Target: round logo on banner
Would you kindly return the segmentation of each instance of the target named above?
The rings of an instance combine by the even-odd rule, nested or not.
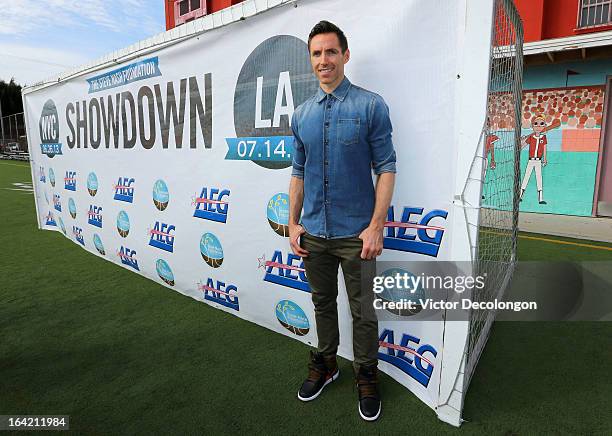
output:
[[[52,187],[55,187],[55,176],[54,172],[52,168],[49,168],[49,180]]]
[[[285,237],[289,237],[289,196],[285,193],[276,193],[269,201],[267,207],[267,216],[268,222],[272,229],[279,235]]]
[[[59,215],[57,219],[62,232],[65,236],[67,234],[65,226],[63,221],[61,217]]]
[[[117,229],[120,236],[124,237],[124,238],[128,236],[130,228],[130,223],[128,214],[125,211],[121,210],[118,215],[117,218]]]
[[[94,172],[90,172],[88,176],[87,181],[87,187],[88,191],[91,196],[95,196],[97,192],[98,188],[98,180],[96,175]]]
[[[398,302],[413,301],[415,308],[411,310],[407,308],[403,309],[391,309],[387,307],[385,310],[399,316],[411,316],[417,314],[422,310],[422,306],[420,304],[420,300],[425,300],[425,293],[423,287],[419,284],[416,290],[395,287],[385,287],[379,296],[384,302]],[[398,275],[402,276],[415,277],[412,273],[400,268],[392,268],[385,271],[380,275],[383,277],[395,277]]]
[[[105,255],[105,250],[101,240],[98,234],[94,234],[93,237],[94,246],[101,255]]]
[[[61,149],[58,149],[60,133],[59,126],[59,118],[56,106],[53,100],[49,99],[44,104],[39,122],[39,131],[41,140],[42,152],[52,159],[57,154],[61,154]]]
[[[282,326],[291,332],[299,336],[304,336],[310,331],[310,325],[308,319],[304,311],[295,303],[289,300],[280,300],[275,307],[275,313],[278,320]]]
[[[158,259],[156,262],[156,270],[160,278],[166,283],[171,286],[174,286],[175,282],[173,273],[170,267],[166,261],[162,259]]]
[[[165,182],[160,179],[155,182],[153,188],[153,201],[157,209],[161,211],[164,211],[168,205],[169,199],[169,193],[168,188]]]
[[[69,198],[68,205],[69,212],[72,218],[75,219],[77,214],[76,207],[74,200],[71,198]]]
[[[234,95],[234,121],[237,138],[249,138],[292,137],[290,122],[294,109],[314,94],[318,88],[318,82],[311,69],[307,44],[294,36],[286,35],[278,35],[270,38],[259,44],[246,60],[239,74]],[[280,169],[289,167],[291,163],[290,151],[270,140],[266,146],[259,147],[251,160],[262,167],[270,169]]]
[[[216,268],[220,267],[223,261],[223,250],[220,242],[214,234],[210,233],[206,233],[202,235],[200,242],[200,250],[202,257],[207,264],[212,267]]]

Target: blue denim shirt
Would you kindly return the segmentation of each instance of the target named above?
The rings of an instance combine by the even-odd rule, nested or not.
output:
[[[291,125],[295,137],[292,176],[304,179],[304,198],[301,224],[309,234],[329,239],[357,236],[369,225],[374,211],[375,195],[372,173],[396,172],[396,157],[392,141],[392,130],[388,107],[381,96],[354,85],[346,77],[331,94],[326,94],[320,87],[317,93],[297,108],[294,112]]]

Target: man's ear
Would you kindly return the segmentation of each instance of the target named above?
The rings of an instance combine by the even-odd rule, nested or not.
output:
[[[347,47],[347,49],[344,54],[344,62],[345,64],[349,61],[350,57],[350,51]]]

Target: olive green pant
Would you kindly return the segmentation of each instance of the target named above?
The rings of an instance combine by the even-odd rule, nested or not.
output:
[[[337,239],[323,239],[306,233],[301,236],[301,246],[310,253],[303,260],[315,310],[315,315],[318,339],[318,351],[325,357],[335,356],[339,345],[338,315],[337,310],[338,282],[338,266],[342,267],[352,319],[354,367],[376,365],[378,348],[378,323],[373,305],[374,297],[372,284],[376,271],[375,259],[365,261],[360,257],[363,241],[356,237]]]

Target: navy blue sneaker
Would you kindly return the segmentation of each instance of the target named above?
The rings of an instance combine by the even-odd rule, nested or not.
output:
[[[337,379],[339,375],[339,370],[337,366],[337,362],[335,356],[331,358],[324,358],[319,352],[310,351],[311,360],[309,364],[309,373],[307,378],[303,383],[298,392],[298,399],[305,402],[313,400],[317,398],[326,386]]]
[[[367,421],[375,421],[380,416],[381,410],[381,401],[378,386],[377,365],[373,365],[371,366],[360,366],[356,376],[359,398],[358,408],[361,418]]]

